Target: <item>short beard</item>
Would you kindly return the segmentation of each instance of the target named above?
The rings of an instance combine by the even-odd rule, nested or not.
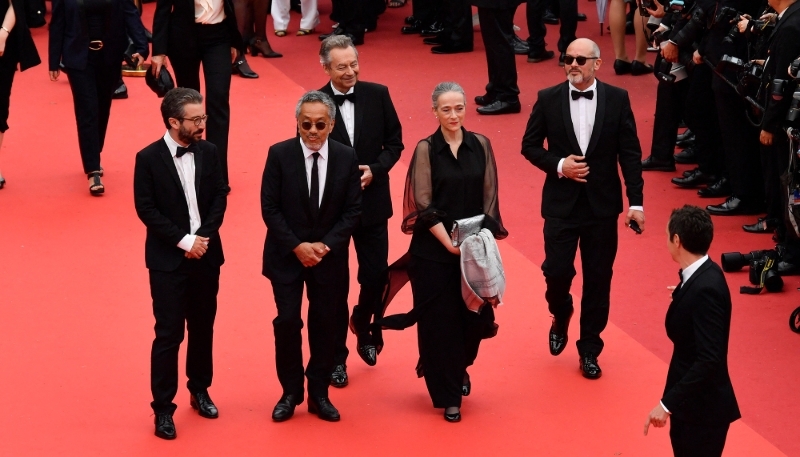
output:
[[[574,74],[570,73],[569,75],[568,73],[568,79],[570,83],[574,85],[583,83],[584,79],[582,74],[578,73],[579,74]]]
[[[178,132],[178,137],[183,143],[190,144],[198,142],[197,138],[196,140],[192,132],[191,132],[182,125],[181,125]],[[193,132],[196,133],[202,133],[203,130]]]

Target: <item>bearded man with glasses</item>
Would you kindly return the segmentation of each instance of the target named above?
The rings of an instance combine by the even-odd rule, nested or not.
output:
[[[555,357],[565,349],[568,339],[567,331],[574,308],[570,288],[575,274],[574,261],[577,249],[580,245],[583,273],[583,295],[581,301],[580,338],[577,342],[580,369],[584,377],[597,380],[602,374],[597,358],[604,347],[600,335],[608,321],[612,272],[618,241],[617,219],[623,209],[622,192],[618,169],[622,170],[629,206],[623,222],[640,233],[644,227],[641,149],[628,93],[624,90],[598,81],[594,76],[602,63],[598,46],[589,39],[577,39],[570,44],[564,56],[566,74],[568,81],[540,91],[527,125],[522,144],[522,155],[546,174],[543,190],[541,212],[544,222],[545,260],[542,267],[547,287],[545,295],[553,321],[549,334],[549,351]]]
[[[261,197],[262,216],[267,227],[262,273],[271,281],[278,316],[273,321],[275,341],[277,373],[283,392],[272,414],[273,421],[280,422],[291,418],[297,405],[303,402],[305,393],[301,330],[303,326],[301,311],[303,289],[307,287],[308,307],[308,332],[310,359],[304,373],[308,379],[308,410],[326,421],[339,421],[340,415],[327,396],[334,363],[337,311],[346,306],[349,289],[349,247],[351,235],[358,224],[361,213],[361,173],[354,149],[329,139],[336,117],[336,107],[330,96],[318,91],[312,91],[303,95],[296,106],[296,113],[298,135],[270,147],[262,180]]]

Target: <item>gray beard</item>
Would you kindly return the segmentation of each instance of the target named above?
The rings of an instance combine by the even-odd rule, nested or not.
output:
[[[583,75],[581,74],[569,74],[568,77],[569,82],[573,84],[573,85],[580,84],[584,81]]]

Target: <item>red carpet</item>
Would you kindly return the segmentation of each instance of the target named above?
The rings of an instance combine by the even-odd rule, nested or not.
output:
[[[641,237],[622,229],[612,292],[611,322],[605,334],[606,349],[600,358],[605,374],[594,383],[580,377],[574,345],[557,359],[548,354],[545,341],[549,322],[540,267],[543,256],[539,203],[543,175],[519,155],[521,137],[537,90],[564,79],[554,62],[532,65],[518,58],[523,114],[494,117],[467,116],[466,127],[490,137],[498,158],[503,216],[512,235],[500,245],[508,276],[507,304],[498,310],[499,336],[485,343],[472,370],[473,394],[465,399],[461,424],[445,424],[413,370],[417,356],[414,330],[386,333],[387,345],[376,368],[369,368],[354,356],[350,361],[351,386],[330,393],[343,418],[339,424],[327,424],[306,413],[303,404],[290,422],[275,425],[268,417],[281,392],[275,373],[271,321],[275,313],[268,281],[259,274],[265,228],[258,212],[260,179],[268,145],[294,135],[293,107],[300,94],[327,82],[318,62],[316,37],[293,37],[269,38],[274,48],[287,56],[278,60],[249,59],[260,80],[233,79],[232,96],[231,177],[233,187],[222,235],[228,261],[222,271],[215,346],[215,380],[210,392],[221,411],[219,420],[204,420],[191,411],[185,389],[178,391],[176,421],[179,438],[170,444],[154,437],[149,400],[149,357],[153,320],[143,256],[144,228],[133,211],[132,177],[134,153],[163,134],[157,100],[140,80],[126,78],[131,98],[114,102],[104,158],[106,196],[90,198],[80,166],[71,100],[66,81],[48,82],[45,65],[18,75],[12,98],[10,129],[0,155],[0,166],[9,183],[0,195],[0,358],[4,413],[0,419],[3,455],[262,455],[266,454],[439,455],[671,456],[667,429],[651,429],[650,437],[641,436],[645,416],[660,398],[671,348],[662,326],[670,295],[665,286],[676,284],[676,267],[665,249],[664,228],[670,209],[686,202],[707,205],[692,192],[673,189],[667,173],[645,174],[646,231]],[[794,418],[800,339],[787,328],[788,315],[797,305],[797,278],[787,278],[785,293],[742,297],[736,289],[747,282],[746,272],[727,276],[735,298],[730,354],[731,374],[744,418],[732,426],[725,456],[800,455],[800,446],[785,418]],[[415,143],[437,127],[430,111],[430,91],[439,80],[457,80],[470,97],[481,93],[487,77],[482,45],[476,33],[476,53],[433,57],[417,38],[396,33],[410,9],[388,10],[361,50],[362,79],[388,84],[404,127],[406,152],[392,173],[395,210],[401,205],[403,177]],[[613,76],[610,36],[599,37],[593,3],[580,2],[580,9],[590,15],[578,33],[597,39],[607,60],[599,78],[630,90],[643,147],[648,155],[655,93],[655,78]],[[744,234],[739,227],[750,218],[714,218],[717,232],[711,255],[768,247],[769,237]],[[399,232],[399,214],[390,223],[392,260],[405,252],[409,239]],[[34,30],[38,48],[46,61],[46,29]],[[403,290],[393,307],[410,307],[410,290]],[[146,5],[145,24],[151,24],[153,4]],[[525,37],[524,9],[516,17]],[[319,10],[326,18],[331,5],[324,1]],[[550,43],[556,42],[557,28],[550,28]],[[580,294],[580,274],[573,292]]]

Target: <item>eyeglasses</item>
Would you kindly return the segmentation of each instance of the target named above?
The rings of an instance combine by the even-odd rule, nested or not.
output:
[[[311,130],[312,126],[316,127],[317,131],[321,131],[325,129],[327,125],[327,123],[320,121],[313,123],[309,121],[303,121],[300,126],[303,130],[307,131]]]
[[[574,57],[569,55],[565,55],[564,60],[565,64],[570,65],[575,61],[579,66],[583,66],[587,61],[588,60],[598,59],[600,57],[588,57],[580,56]]]
[[[195,126],[199,127],[201,124],[207,122],[208,118],[208,115],[202,115],[204,116],[200,116],[192,118],[178,118],[182,121],[184,121],[188,120],[193,122]]]

